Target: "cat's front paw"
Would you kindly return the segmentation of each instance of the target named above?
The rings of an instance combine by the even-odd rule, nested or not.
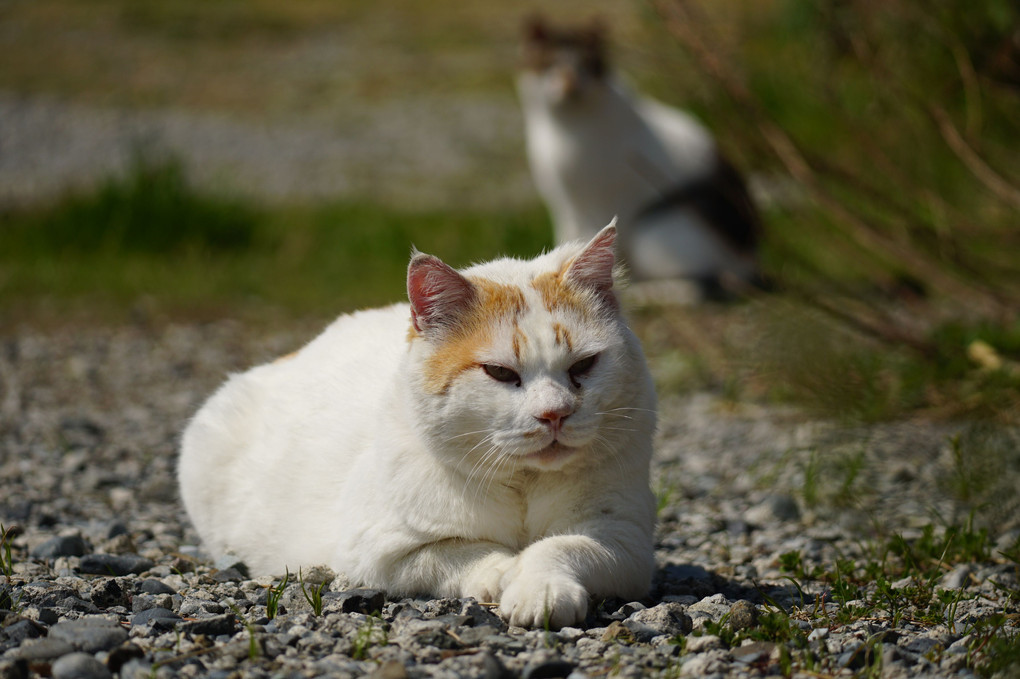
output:
[[[534,578],[524,577],[515,577],[505,589],[500,601],[499,612],[513,626],[557,629],[582,622],[587,614],[589,595],[583,586],[571,577],[560,574],[546,575]]]
[[[500,601],[502,590],[501,583],[506,573],[514,568],[517,562],[517,557],[498,554],[492,554],[479,562],[471,571],[463,581],[461,589],[461,596],[475,598],[478,602],[493,603]]]

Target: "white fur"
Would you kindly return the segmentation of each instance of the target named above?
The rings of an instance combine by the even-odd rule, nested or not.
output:
[[[523,108],[529,162],[536,187],[549,208],[559,242],[590,237],[614,215],[620,218],[620,249],[625,255],[633,279],[692,277],[728,272],[747,279],[756,269],[753,261],[734,252],[693,209],[676,209],[654,218],[638,218],[639,211],[679,186],[710,175],[720,162],[717,147],[709,131],[687,114],[650,99],[637,97],[613,79],[585,78],[568,97],[563,92],[556,70],[546,72],[522,71],[517,83]]]
[[[517,324],[527,339],[520,363],[515,363],[509,326],[479,353],[478,362],[512,365],[521,375],[521,386],[496,381],[478,367],[462,372],[443,394],[426,393],[422,367],[436,347],[427,339],[408,340],[410,308],[405,304],[342,316],[294,356],[231,377],[200,410],[184,433],[179,469],[180,486],[185,505],[208,550],[239,555],[257,573],[278,573],[324,562],[354,582],[400,594],[424,593],[439,596],[469,596],[498,603],[512,624],[562,626],[583,620],[590,595],[641,597],[651,584],[654,504],[648,485],[655,402],[653,388],[638,342],[616,313],[597,320],[563,310],[548,311],[529,282],[538,273],[557,270],[582,247],[572,243],[530,261],[496,260],[463,273],[522,288],[529,304]],[[566,371],[578,358],[593,353],[600,356],[580,389],[572,387]],[[571,413],[557,435],[549,432],[536,418],[553,408]],[[554,343],[553,322],[567,327],[574,338],[572,351]],[[538,455],[555,439],[574,450],[570,456]]]

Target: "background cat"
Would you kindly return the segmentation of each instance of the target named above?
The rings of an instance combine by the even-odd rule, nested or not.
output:
[[[689,115],[633,93],[612,76],[602,27],[597,23],[585,28],[554,28],[536,16],[526,23],[524,67],[517,81],[525,118],[527,150],[534,182],[552,214],[558,242],[590,236],[615,215],[620,219],[620,249],[634,279],[690,279],[702,282],[709,291],[720,283],[749,282],[759,278],[756,254],[761,222],[741,176],[720,152],[709,131]]]
[[[356,582],[401,594],[424,593],[496,601],[511,624],[563,626],[583,620],[590,595],[641,597],[651,584],[654,505],[648,478],[655,417],[655,394],[639,343],[623,321],[613,289],[615,228],[610,224],[587,244],[569,243],[532,260],[501,259],[457,272],[432,255],[415,254],[408,269],[408,304],[344,315],[298,353],[231,378],[200,410],[184,433],[179,470],[180,489],[187,509],[209,551],[237,553],[255,571],[277,573],[324,562]]]

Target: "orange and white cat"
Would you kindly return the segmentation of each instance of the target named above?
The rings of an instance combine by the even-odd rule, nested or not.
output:
[[[654,502],[648,483],[655,419],[655,394],[640,346],[623,319],[614,290],[615,226],[609,225],[587,243],[569,243],[531,260],[499,259],[458,272],[435,257],[417,252],[410,261],[407,282],[409,303],[342,316],[297,354],[231,377],[199,411],[184,433],[179,468],[180,487],[187,511],[210,552],[237,554],[256,572],[275,573],[324,563],[361,585],[385,589],[391,593],[473,597],[497,603],[510,624],[557,627],[582,621],[591,595],[639,598],[648,591],[653,569]]]

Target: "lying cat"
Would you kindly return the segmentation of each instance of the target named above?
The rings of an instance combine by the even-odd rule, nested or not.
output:
[[[298,353],[231,377],[199,411],[184,433],[179,468],[180,489],[188,512],[209,551],[239,555],[253,571],[271,574],[324,563],[361,585],[384,589],[392,594],[467,597],[495,603],[512,625],[559,627],[584,620],[590,595],[640,598],[649,588],[653,565],[654,501],[649,489],[649,467],[655,418],[655,394],[639,343],[623,321],[613,287],[615,227],[611,223],[588,243],[568,243],[532,260],[500,259],[458,272],[435,257],[417,252],[410,261],[407,284],[410,303],[342,316]]]
[[[558,242],[589,237],[615,215],[620,218],[620,251],[634,279],[691,279],[714,287],[719,281],[758,282],[756,254],[760,228],[759,216],[740,175],[720,153],[711,134],[691,116],[630,92],[610,74],[602,28],[558,29],[535,17],[526,24],[524,66],[517,83],[525,120],[527,149],[534,182],[552,214]]]

